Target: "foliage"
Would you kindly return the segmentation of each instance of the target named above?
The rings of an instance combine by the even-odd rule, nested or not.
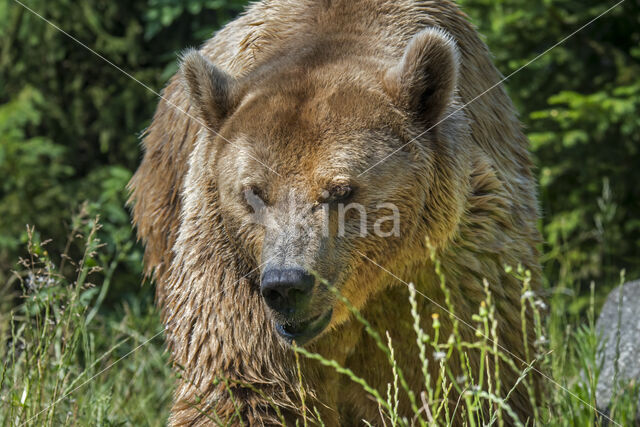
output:
[[[42,112],[38,108],[43,102],[42,94],[31,87],[25,87],[11,102],[0,106],[0,137],[3,143],[0,147],[0,174],[5,178],[2,183],[3,200],[0,206],[0,226],[4,233],[0,237],[0,248],[8,249],[14,254],[20,243],[20,237],[25,223],[37,221],[45,228],[53,227],[59,218],[49,213],[51,208],[69,202],[69,198],[61,183],[73,173],[73,168],[65,162],[66,147],[42,136],[26,137],[25,127],[40,124]],[[40,216],[41,211],[50,214]]]
[[[150,120],[157,102],[156,95],[12,0],[0,0],[0,36],[3,41],[0,52],[0,172],[3,178],[0,193],[0,280],[5,281],[26,238],[23,224],[34,224],[46,235],[58,240],[64,237],[71,210],[85,200],[92,200],[104,215],[105,228],[117,232],[121,241],[135,242],[124,206],[126,198],[125,186],[140,157],[137,137]],[[26,3],[29,7],[155,91],[159,91],[177,68],[176,53],[190,45],[198,44],[238,11],[241,1],[197,0],[182,1],[152,0],[148,2],[103,1],[87,2],[34,0]],[[128,263],[117,273],[125,275],[117,283],[128,282],[127,288],[132,289],[139,280],[140,263]]]
[[[134,300],[130,303],[121,301],[113,316],[104,317],[98,313],[121,254],[105,254],[105,246],[97,237],[100,227],[95,218],[91,218],[85,205],[74,220],[66,249],[78,242],[82,250],[81,258],[73,261],[65,252],[57,265],[47,251],[48,243],[40,241],[32,229],[28,229],[28,257],[22,260],[15,276],[21,288],[22,303],[12,311],[7,318],[1,317],[3,328],[0,338],[4,344],[0,353],[0,425],[163,425],[170,402],[173,378],[160,337],[162,329],[149,301]],[[64,270],[65,263],[71,267]]]

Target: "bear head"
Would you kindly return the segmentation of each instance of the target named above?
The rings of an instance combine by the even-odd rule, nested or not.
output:
[[[439,247],[450,241],[463,214],[468,183],[469,155],[460,148],[468,138],[468,127],[456,96],[459,62],[456,44],[448,34],[438,29],[426,29],[411,37],[400,58],[388,59],[358,52],[357,43],[340,42],[328,36],[284,46],[241,76],[231,76],[195,50],[184,54],[181,69],[183,80],[202,130],[190,160],[190,175],[198,175],[184,189],[184,198],[213,198],[199,202],[200,209],[219,209],[225,234],[238,253],[259,271],[259,289],[276,331],[285,341],[306,344],[324,331],[342,324],[350,314],[331,287],[361,309],[369,298],[384,288],[383,271],[367,260],[410,268],[426,240]],[[221,232],[200,223],[198,233]]]

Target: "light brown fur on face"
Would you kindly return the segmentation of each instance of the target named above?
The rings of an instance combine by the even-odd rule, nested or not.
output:
[[[292,351],[273,329],[278,316],[267,308],[260,293],[260,277],[267,265],[301,265],[326,279],[363,312],[381,334],[389,330],[403,369],[417,395],[421,390],[421,374],[410,317],[406,286],[361,255],[369,258],[444,306],[444,300],[425,242],[435,245],[458,316],[468,324],[484,297],[482,279],[488,279],[500,319],[499,343],[524,360],[520,321],[520,285],[502,266],[521,264],[532,271],[534,289],[540,285],[536,193],[525,139],[510,101],[500,85],[460,111],[455,111],[501,79],[476,32],[452,3],[444,1],[338,0],[329,2],[280,0],[259,2],[209,40],[200,51],[184,55],[181,71],[164,90],[164,98],[188,112],[188,117],[163,100],[144,138],[145,156],[131,183],[134,222],[145,245],[146,271],[154,276],[172,359],[185,369],[176,391],[170,422],[174,425],[205,425],[209,421],[194,405],[197,397],[200,409],[215,410],[223,420],[237,411],[225,388],[213,380],[218,376],[244,382],[264,391],[270,401],[244,387],[232,388],[242,416],[251,424],[277,422],[271,400],[292,420],[299,416],[299,386]],[[327,289],[316,283],[305,317],[333,310],[329,327],[306,346],[351,369],[384,393],[392,377],[385,355]],[[328,425],[351,425],[363,418],[379,419],[378,408],[357,385],[315,364],[303,361],[303,384]],[[328,233],[323,233],[327,212],[312,208],[338,188],[354,189],[349,200],[367,207],[368,230],[389,211],[375,208],[382,203],[394,203],[400,214],[400,236],[359,235],[359,215],[348,213],[344,233],[339,234],[335,207],[328,210]],[[451,326],[442,310],[425,299],[420,301],[424,329],[429,333],[431,313],[439,313],[444,322],[440,333],[448,336]],[[524,421],[531,411],[525,388],[517,388],[508,401]],[[260,225],[246,199],[247,190],[261,199]],[[507,391],[519,375],[501,364],[503,389]],[[474,330],[461,330],[472,339]]]

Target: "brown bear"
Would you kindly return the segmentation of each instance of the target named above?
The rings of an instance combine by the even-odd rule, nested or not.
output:
[[[520,264],[530,270],[533,290],[540,286],[536,194],[527,141],[487,49],[465,15],[450,1],[380,0],[262,0],[216,34],[199,50],[184,54],[181,70],[170,82],[143,140],[144,158],[130,184],[134,223],[145,244],[146,271],[154,276],[171,356],[181,374],[170,419],[172,425],[206,425],[216,420],[263,424],[297,420],[302,410],[300,386],[304,387],[307,407],[316,407],[326,425],[354,425],[365,419],[378,424],[381,410],[357,383],[302,356],[298,372],[292,341],[345,366],[384,394],[394,377],[386,356],[330,287],[346,297],[383,337],[389,332],[398,362],[417,397],[425,386],[418,358],[406,283],[413,282],[421,294],[418,307],[427,333],[431,333],[431,314],[440,314],[440,335],[448,338],[453,326],[428,247],[435,248],[460,325],[460,334],[473,342],[472,316],[485,298],[483,280],[488,281],[496,306],[499,344],[513,353],[515,366],[521,370],[526,362],[520,318],[522,284],[503,267]],[[521,383],[506,401],[523,421],[532,415],[532,402]],[[501,363],[502,396],[516,384],[519,372]],[[470,368],[478,377],[480,355],[470,352]],[[428,354],[432,379],[440,372],[435,355]],[[410,418],[414,417],[404,395],[398,412]],[[449,398],[455,407],[458,395],[454,387]],[[535,335],[530,331],[526,339],[532,347]],[[454,362],[453,375],[462,374]]]

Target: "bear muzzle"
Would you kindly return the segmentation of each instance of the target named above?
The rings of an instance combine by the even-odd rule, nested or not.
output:
[[[260,292],[266,304],[272,311],[274,315],[276,332],[286,341],[290,343],[295,340],[297,345],[302,345],[312,339],[324,330],[331,320],[332,309],[317,315],[309,316],[308,312],[310,308],[315,279],[313,275],[301,268],[276,268],[270,267],[262,274]]]

